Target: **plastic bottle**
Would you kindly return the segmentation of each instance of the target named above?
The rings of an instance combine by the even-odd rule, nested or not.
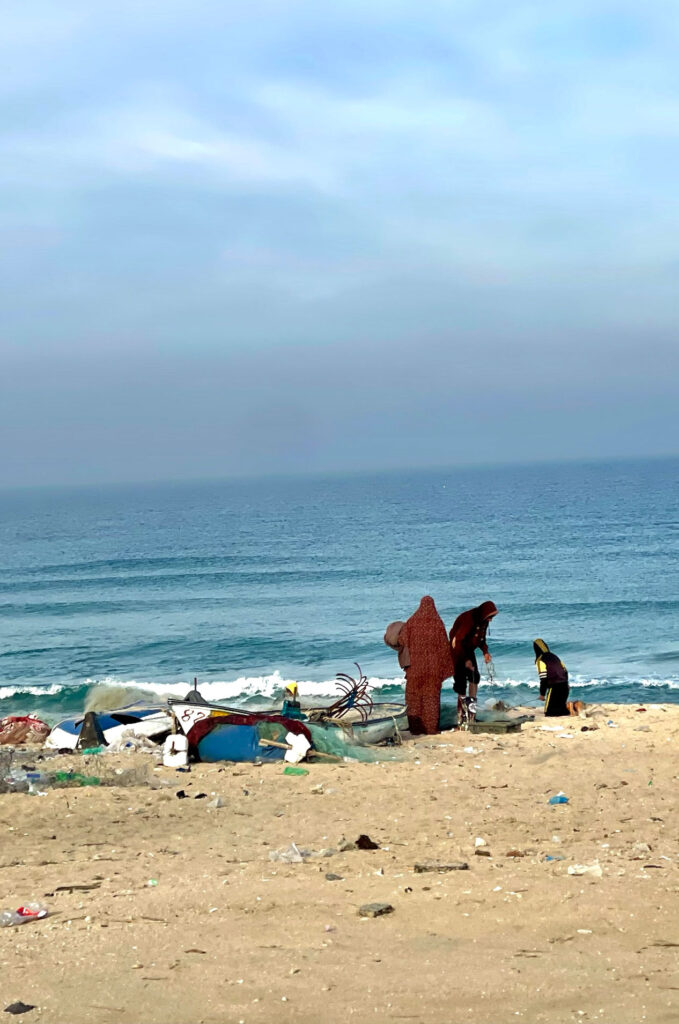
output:
[[[44,773],[37,771],[31,771],[26,773],[26,777],[28,785],[28,794],[42,796],[46,795],[46,790],[50,782],[49,777]]]
[[[36,902],[31,902],[20,907],[13,911],[7,910],[0,913],[0,927],[8,927],[20,925],[33,920],[41,919],[47,916],[48,911],[47,907],[40,903]]]
[[[27,792],[29,787],[27,773],[26,771],[20,768],[12,768],[6,780],[11,792]]]

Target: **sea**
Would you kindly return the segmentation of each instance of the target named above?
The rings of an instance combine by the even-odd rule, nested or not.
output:
[[[338,476],[19,490],[0,492],[0,716],[36,712],[51,722],[82,709],[94,687],[120,687],[121,700],[184,695],[196,677],[205,698],[253,707],[276,704],[287,681],[298,681],[303,700],[328,701],[338,693],[336,673],[367,675],[374,700],[397,700],[405,684],[394,653],[382,641],[387,623],[409,617],[425,593],[432,596],[448,628],[459,612],[491,598],[500,609],[488,635],[494,670],[479,689],[480,705],[496,701],[537,707],[538,686],[531,641],[542,636],[569,668],[573,696],[592,702],[679,702],[679,458],[624,462],[459,468]],[[444,699],[452,700],[451,682],[444,684]]]

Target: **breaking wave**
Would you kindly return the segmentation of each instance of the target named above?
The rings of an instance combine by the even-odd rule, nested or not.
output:
[[[108,676],[100,679],[87,678],[78,683],[68,682],[39,685],[16,683],[0,684],[0,715],[37,711],[51,719],[88,709],[99,710],[110,709],[139,701],[159,703],[170,697],[184,697],[193,686],[191,680],[165,681],[120,678]],[[270,674],[259,676],[241,676],[235,679],[198,682],[200,692],[206,700],[249,707],[268,706],[281,700],[286,683],[297,682],[303,702],[331,700],[339,695],[336,679],[306,680],[276,670]],[[644,702],[663,703],[679,703],[679,678],[629,677],[594,678],[575,674],[571,679],[571,693],[581,695],[584,700],[611,703]],[[480,697],[501,698],[513,704],[537,704],[538,680],[507,677],[490,683],[482,680]],[[404,679],[400,677],[370,677],[369,682],[374,700],[399,700],[404,696]],[[451,683],[446,682],[443,689],[443,701],[454,699]]]

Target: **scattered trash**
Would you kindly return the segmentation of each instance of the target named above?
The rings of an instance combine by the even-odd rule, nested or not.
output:
[[[386,915],[394,912],[394,908],[391,904],[385,903],[369,903],[361,906],[358,912],[361,917],[374,918]]]
[[[481,837],[476,837],[475,842],[475,847],[478,848],[483,847],[487,845],[486,840]]]
[[[375,842],[366,834],[360,834],[355,843],[357,849],[364,850],[371,850],[380,849],[379,844]]]
[[[106,747],[102,745],[98,745],[84,749],[83,748],[81,752],[83,756],[89,756],[100,755],[105,751]]]
[[[6,1007],[4,1011],[14,1015],[26,1013],[35,1008],[35,1006],[30,1004],[26,1004],[21,1001],[13,1003]]]
[[[22,906],[13,911],[7,910],[0,913],[0,927],[10,927],[24,924],[30,921],[42,919],[48,915],[48,909],[44,905],[36,902],[32,902]]]
[[[547,862],[551,862],[562,861],[566,858],[562,855],[546,855],[544,859]]]
[[[568,804],[570,799],[562,792],[557,793],[559,794],[554,795],[549,799],[548,803],[551,805],[555,805]]]
[[[54,893],[61,892],[68,892],[70,893],[78,891],[90,891],[101,887],[101,881],[88,884],[69,884],[57,886],[54,890]]]
[[[207,804],[207,807],[217,809],[224,807],[224,803],[219,795],[214,795],[213,799]]]
[[[288,848],[279,850],[270,851],[269,855],[269,859],[274,862],[291,863],[302,863],[311,856],[309,851],[298,848],[293,841]]]
[[[636,859],[641,859],[650,853],[651,849],[650,845],[645,842],[640,841],[633,843],[632,849],[636,855],[640,855]]]
[[[298,734],[291,732],[287,732],[285,739],[290,749],[286,750],[284,756],[284,760],[290,764],[295,764],[303,760],[306,756],[311,747],[311,743],[303,733]]]
[[[187,796],[186,792],[182,789],[183,790],[177,790],[175,794],[178,799],[183,799],[187,798]]]
[[[355,850],[358,848],[355,842],[348,840],[343,836],[339,841],[337,846],[338,852],[345,852]]]
[[[101,779],[97,776],[87,776],[81,773],[75,772],[57,771],[53,777],[53,784],[58,788],[97,786],[101,785]]]
[[[326,873],[325,876],[326,880],[330,881],[343,880],[343,876],[333,873]]]
[[[147,887],[157,887],[158,885],[158,880],[156,879],[150,879],[146,882]]]
[[[324,794],[324,789],[323,784],[318,784],[313,786],[312,785],[310,792],[315,795]]]
[[[158,756],[162,757],[162,752],[157,743],[145,736],[136,735],[132,729],[126,729],[118,738],[107,747],[107,751],[111,753],[134,753],[138,752],[149,753],[153,753]]]
[[[414,873],[445,873],[454,871],[469,870],[469,863],[462,861],[444,863],[428,862],[415,863],[414,868]]]
[[[611,720],[610,719],[607,723],[607,726],[613,728],[618,728],[618,725]]]
[[[207,798],[208,794],[207,794],[203,792],[199,792],[201,793],[195,794],[194,799],[198,800]]]
[[[309,770],[308,769],[289,764],[284,768],[283,773],[284,775],[305,776],[309,774]]]
[[[516,849],[506,852],[505,856],[509,858],[522,858],[526,856],[525,852]]]
[[[567,870],[569,875],[576,876],[583,876],[602,877],[603,872],[601,866],[598,862],[596,862],[590,865],[574,864],[569,866]]]
[[[476,848],[474,852],[476,856],[488,857],[488,858],[492,857],[491,851],[486,847],[479,847],[481,848]]]

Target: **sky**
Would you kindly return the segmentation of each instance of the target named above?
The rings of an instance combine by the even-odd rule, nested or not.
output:
[[[0,486],[190,478],[669,454],[679,451],[679,87],[679,27],[675,3],[573,0],[568,3],[417,0],[161,0],[0,0]]]

